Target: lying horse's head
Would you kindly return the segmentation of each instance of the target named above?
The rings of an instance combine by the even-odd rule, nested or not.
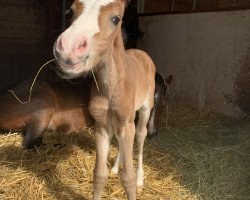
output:
[[[172,75],[168,76],[164,81],[163,77],[160,74],[156,73],[155,78],[155,85],[154,102],[154,106],[151,112],[150,118],[147,126],[148,130],[148,137],[152,137],[157,134],[157,124],[163,111],[167,101],[168,101],[169,95],[170,93],[169,86],[171,83],[173,79],[173,77]]]
[[[60,70],[68,77],[76,77],[92,69],[100,63],[104,61],[112,49],[117,34],[121,34],[121,21],[124,13],[124,9],[127,3],[127,0],[75,0],[71,7],[73,14],[72,22],[69,28],[64,31],[58,38],[54,46],[54,55],[58,62]]]

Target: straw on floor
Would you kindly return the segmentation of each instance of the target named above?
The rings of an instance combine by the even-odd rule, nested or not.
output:
[[[93,135],[91,131],[86,131],[83,133],[77,133],[68,135],[56,133],[47,133],[45,136],[45,146],[32,150],[23,150],[21,146],[22,136],[18,133],[12,133],[0,136],[0,199],[73,199],[92,199],[92,173],[95,159]],[[150,144],[147,144],[145,151],[145,159],[148,163],[144,165],[145,175],[145,185],[142,192],[138,195],[139,199],[147,200],[152,199],[181,199],[196,199],[190,192],[179,184],[179,176],[175,173],[175,169],[171,166],[172,158],[162,153],[150,148]],[[110,175],[107,186],[103,195],[104,199],[125,199],[124,191],[117,175]],[[117,148],[112,144],[110,162],[112,164],[117,153]]]
[[[166,116],[163,116],[159,126],[160,130],[158,137],[146,141],[144,157],[145,185],[142,192],[137,197],[141,200],[190,200],[194,199],[217,200],[244,200],[249,199],[249,176],[250,124],[248,120],[235,120],[214,114],[207,111],[202,111],[184,102],[169,106],[168,115],[168,125],[166,125]],[[34,150],[24,150],[21,146],[22,138],[20,133],[0,134],[0,199],[44,199],[53,200],[58,199],[63,200],[92,199],[93,192],[92,187],[92,175],[95,159],[95,148],[92,130],[87,130],[83,132],[69,134],[57,133],[46,133],[44,139],[45,145]],[[126,198],[118,176],[110,174],[103,198],[111,200],[121,200]],[[111,167],[117,153],[116,141],[112,143],[109,167]],[[136,165],[136,148],[135,150],[135,167]]]

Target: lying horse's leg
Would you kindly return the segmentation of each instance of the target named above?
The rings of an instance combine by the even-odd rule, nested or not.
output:
[[[147,127],[146,127],[148,120],[150,116],[150,110],[152,109],[144,108],[144,107],[139,110],[139,119],[138,124],[136,130],[136,135],[138,150],[138,154],[137,173],[137,186],[143,186],[143,178],[144,174],[143,167],[143,152],[144,142],[147,135]]]
[[[35,147],[36,146],[38,147],[42,145],[42,134],[46,131],[48,127],[54,112],[53,110],[45,109],[43,111],[37,112],[32,116],[33,118],[34,119],[30,120],[26,126],[25,131],[25,136],[23,142],[24,149],[25,148],[30,149]]]
[[[121,177],[122,184],[124,188],[127,195],[128,200],[136,200],[136,176],[133,165],[133,148],[135,133],[135,126],[133,122],[132,123],[128,122],[125,122],[121,124],[117,134],[116,135],[118,141],[120,154],[121,162],[123,166]]]
[[[110,145],[110,141],[112,136],[107,133],[107,131],[102,128],[98,125],[96,123],[94,133],[95,133],[96,153],[96,160],[94,172],[94,200],[99,200],[101,199],[101,195],[106,183],[108,176],[108,169],[107,165],[109,150]]]
[[[31,122],[30,121],[26,128],[24,140],[22,145],[27,149],[31,149],[35,147],[36,146],[38,147],[42,145],[42,135],[46,130],[48,126],[48,122],[36,120],[35,120]]]

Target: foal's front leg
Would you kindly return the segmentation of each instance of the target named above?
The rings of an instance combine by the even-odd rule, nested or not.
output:
[[[121,174],[121,181],[127,195],[128,200],[136,200],[136,175],[134,170],[133,161],[133,146],[135,134],[135,127],[133,123],[125,122],[125,123],[121,125],[118,129],[119,130],[117,134],[116,135],[119,145],[119,149],[121,162],[123,167]]]
[[[108,169],[107,165],[109,150],[110,145],[110,141],[113,135],[109,135],[105,129],[101,127],[97,124],[95,124],[95,133],[96,153],[96,160],[94,172],[94,200],[99,200],[101,199],[101,195],[104,188],[105,187],[108,176]]]

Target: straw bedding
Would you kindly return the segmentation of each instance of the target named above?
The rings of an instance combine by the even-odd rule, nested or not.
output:
[[[213,116],[208,112],[198,112],[196,108],[182,104],[170,106],[168,112],[168,127],[163,116],[160,125],[161,129],[157,138],[147,141],[145,145],[144,161],[145,181],[143,190],[138,195],[138,199],[144,200],[221,199],[249,199],[249,172],[248,168],[249,160],[249,137],[246,130],[250,130],[248,123],[242,124],[237,122],[225,124],[228,119]],[[22,138],[20,133],[9,133],[0,135],[0,199],[46,199],[50,200],[55,199],[65,200],[92,199],[92,175],[95,159],[95,148],[92,130],[87,130],[83,132],[69,134],[59,133],[46,133],[44,139],[44,146],[31,150],[24,150],[21,146]],[[116,200],[125,199],[125,194],[117,175],[110,174],[102,199]],[[116,141],[111,146],[111,153],[108,166],[111,167],[117,153]],[[135,167],[136,165],[136,147],[135,149]]]

